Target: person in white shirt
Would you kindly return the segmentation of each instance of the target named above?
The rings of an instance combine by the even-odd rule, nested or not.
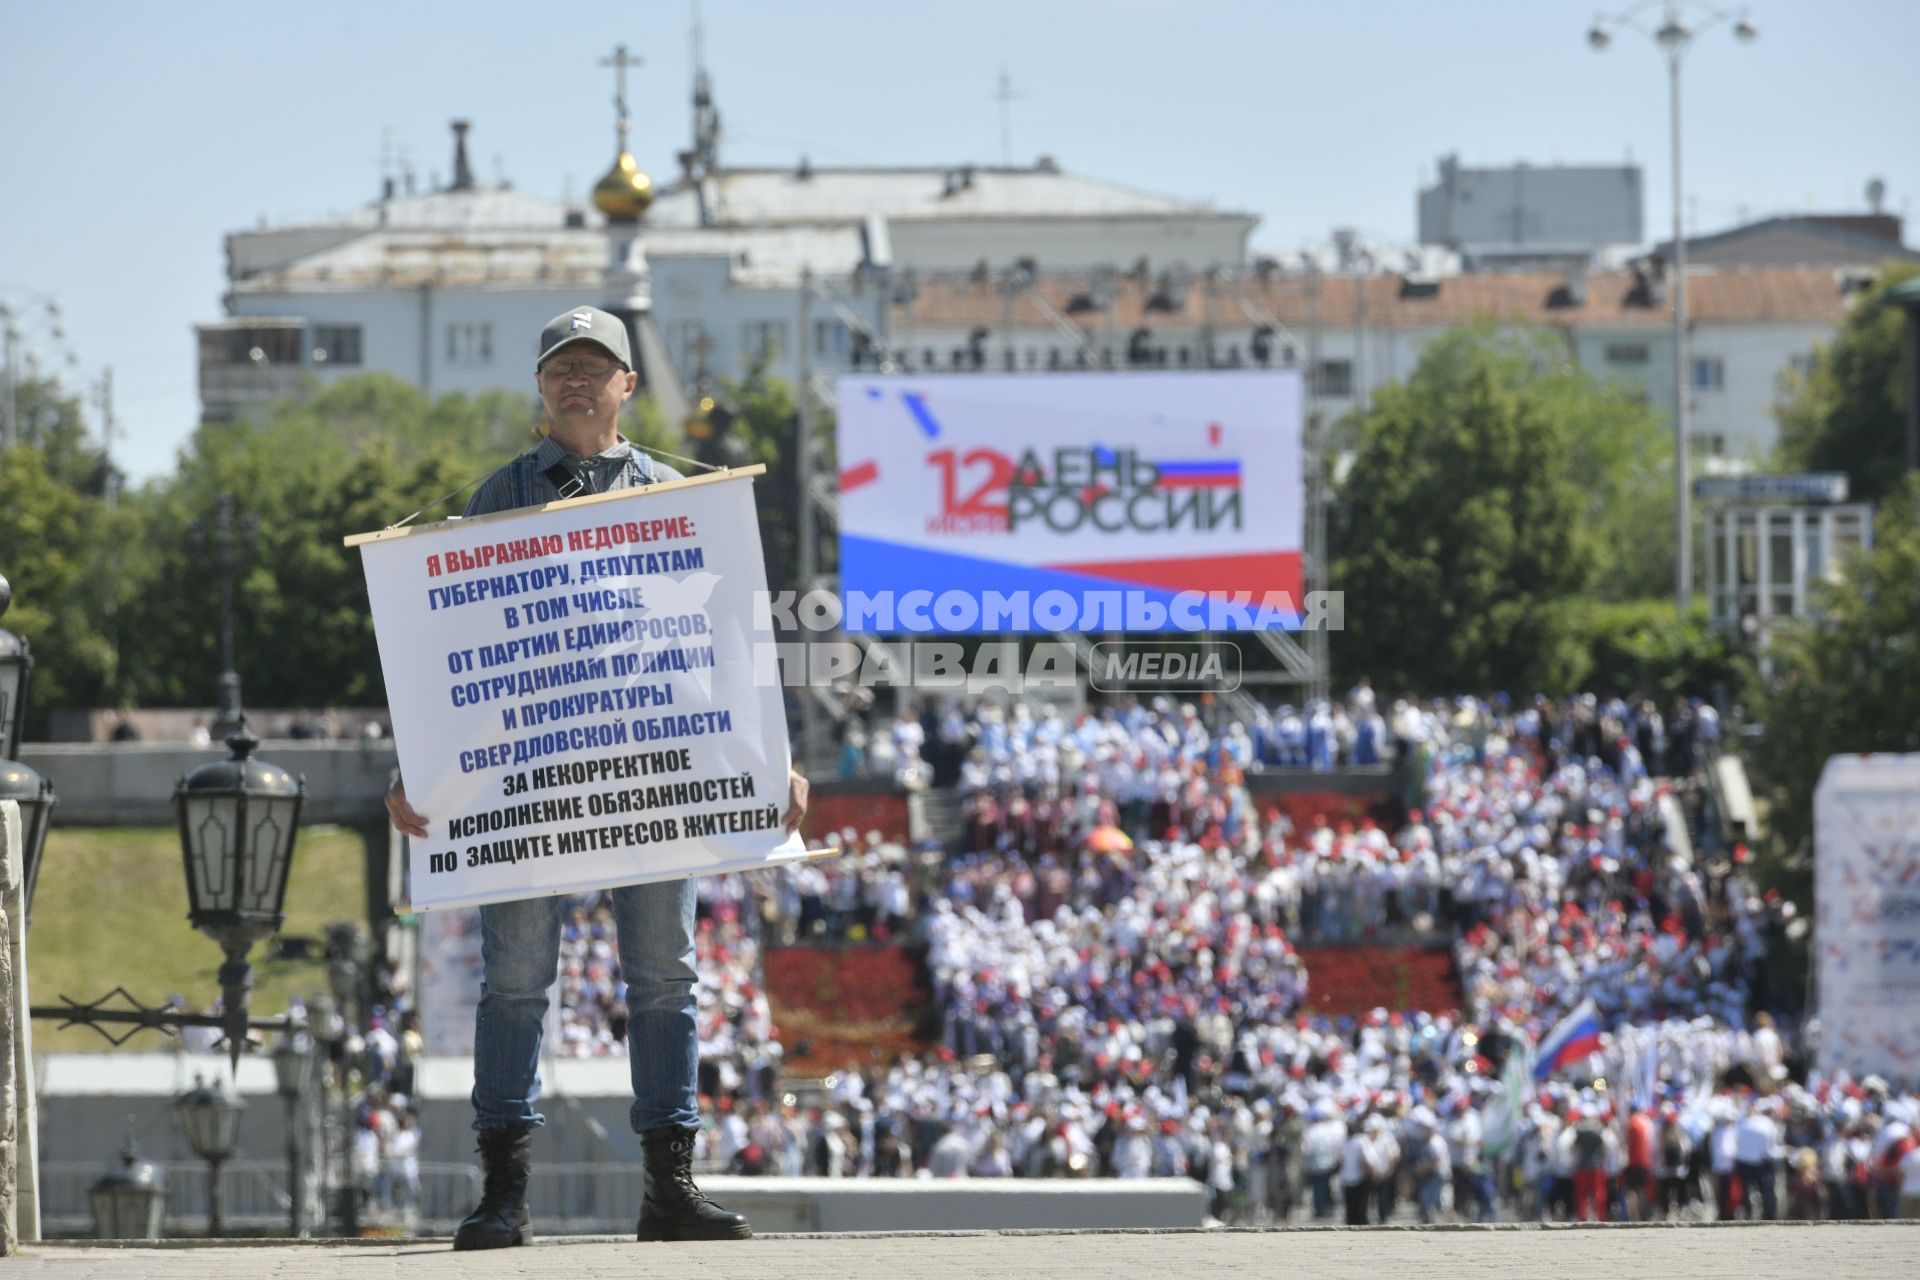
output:
[[[1407,1158],[1414,1184],[1415,1197],[1421,1223],[1429,1224],[1439,1219],[1445,1211],[1445,1201],[1452,1174],[1450,1152],[1447,1140],[1438,1130],[1436,1117],[1424,1106],[1416,1109],[1410,1118],[1412,1135]]]
[[[1357,1119],[1349,1123],[1349,1133],[1343,1146],[1339,1177],[1345,1204],[1345,1223],[1349,1226],[1364,1226],[1368,1224],[1369,1207],[1373,1197],[1373,1173],[1374,1155],[1369,1138]]]
[[[1335,1176],[1341,1173],[1342,1158],[1347,1140],[1347,1126],[1322,1103],[1316,1102],[1309,1113],[1310,1123],[1303,1138],[1303,1166],[1310,1186],[1315,1220],[1330,1218],[1333,1212],[1332,1186]]]
[[[1900,1182],[1899,1217],[1908,1220],[1920,1218],[1920,1147],[1915,1147],[1903,1156],[1898,1166]]]
[[[1752,1201],[1757,1194],[1761,1202],[1761,1217],[1770,1222],[1778,1219],[1777,1186],[1777,1167],[1781,1139],[1779,1128],[1772,1116],[1772,1104],[1764,1099],[1754,1103],[1743,1118],[1735,1124],[1733,1140],[1735,1168],[1742,1185],[1741,1208],[1749,1218],[1754,1217]]]
[[[1709,1136],[1710,1167],[1716,1190],[1717,1212],[1719,1220],[1732,1220],[1735,1210],[1732,1193],[1736,1169],[1736,1121],[1729,1103],[1722,1099],[1722,1106],[1716,1117],[1716,1124]]]
[[[965,1136],[957,1129],[951,1129],[933,1144],[927,1166],[932,1177],[942,1180],[969,1177],[969,1168],[973,1155],[972,1149]]]
[[[365,1205],[375,1200],[382,1169],[382,1139],[377,1125],[385,1118],[377,1112],[370,1118],[371,1122],[357,1129],[354,1140],[352,1159],[355,1196],[358,1204]]]
[[[417,1203],[420,1189],[419,1162],[420,1134],[414,1113],[410,1109],[400,1112],[396,1127],[388,1139],[382,1159],[389,1207],[408,1212]]]
[[[1135,1114],[1127,1120],[1125,1131],[1116,1143],[1112,1157],[1116,1176],[1123,1179],[1143,1179],[1151,1175],[1153,1148],[1144,1116]]]

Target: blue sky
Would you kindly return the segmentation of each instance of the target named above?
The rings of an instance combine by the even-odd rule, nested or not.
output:
[[[743,163],[995,163],[1002,152],[994,82],[1003,65],[1013,81],[1012,154],[1021,163],[1048,152],[1069,169],[1259,214],[1256,249],[1285,252],[1350,224],[1393,239],[1412,238],[1415,191],[1449,151],[1471,163],[1642,162],[1649,234],[1662,234],[1668,215],[1666,80],[1656,48],[1626,33],[1599,55],[1583,39],[1597,9],[1579,0],[974,0],[889,5],[832,0],[705,0],[706,49],[725,123],[724,157]],[[610,161],[612,79],[595,62],[621,41],[647,59],[628,87],[641,166],[664,180],[688,134],[690,0],[571,4],[550,10],[491,1],[280,6],[99,1],[9,5],[0,19],[0,294],[27,307],[32,341],[48,360],[64,359],[32,308],[38,294],[60,300],[80,380],[113,366],[124,438],[118,459],[137,481],[169,472],[197,417],[191,325],[221,315],[223,234],[255,223],[320,217],[375,197],[385,129],[425,181],[449,171],[448,119],[468,117],[479,175],[549,195],[582,194]],[[1920,0],[1762,0],[1751,7],[1761,39],[1740,45],[1724,24],[1696,43],[1685,74],[1687,186],[1696,229],[1783,211],[1860,209],[1868,178],[1884,178],[1891,212],[1920,214],[1920,125],[1911,107]]]

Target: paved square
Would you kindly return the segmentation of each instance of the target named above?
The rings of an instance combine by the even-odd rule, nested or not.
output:
[[[82,1244],[37,1246],[5,1265],[7,1275],[48,1280],[406,1280],[416,1277],[552,1277],[556,1280],[623,1280],[640,1275],[692,1280],[831,1280],[860,1277],[942,1280],[1032,1276],[1058,1280],[1111,1280],[1130,1277],[1292,1277],[1364,1280],[1410,1275],[1435,1280],[1456,1276],[1613,1280],[1665,1278],[1744,1280],[1913,1276],[1920,1256],[1920,1223],[1883,1224],[1745,1224],[1676,1226],[1236,1231],[1192,1232],[967,1233],[937,1235],[789,1236],[726,1244],[677,1245],[571,1238],[496,1252],[455,1254],[443,1243],[380,1244],[372,1242],[106,1248]]]

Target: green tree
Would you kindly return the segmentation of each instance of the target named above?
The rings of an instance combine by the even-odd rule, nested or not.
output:
[[[207,704],[219,666],[219,581],[210,566],[210,525],[221,493],[231,494],[248,541],[235,597],[237,663],[250,706],[379,705],[385,695],[358,556],[341,545],[344,536],[388,526],[418,511],[427,522],[459,511],[459,490],[533,441],[528,400],[508,395],[425,397],[397,380],[376,375],[308,389],[272,407],[261,420],[202,424],[183,453],[178,474],[143,497],[147,588],[132,606],[124,651],[128,682],[142,702],[161,705]]]
[[[719,399],[733,414],[728,429],[742,447],[739,454],[745,463],[766,465],[767,473],[754,481],[770,590],[777,592],[795,587],[799,576],[799,477],[797,457],[799,417],[794,389],[785,380],[769,375],[765,358],[757,360],[742,379],[722,381]],[[832,415],[816,402],[812,414],[815,462],[820,474],[832,475],[834,467],[834,431]],[[838,560],[835,540],[823,532],[817,543],[817,572],[832,573]]]
[[[1676,696],[1714,697],[1721,688],[1736,686],[1740,678],[1738,663],[1726,637],[1710,625],[1705,603],[1697,600],[1681,625],[1675,626],[1672,600],[1657,598],[1615,603],[1594,600],[1569,602],[1566,607],[1577,641],[1591,665],[1579,681],[1583,690],[1624,697],[1645,693],[1664,706]]]
[[[121,477],[111,465],[104,450],[92,441],[84,421],[80,396],[69,393],[57,379],[31,376],[16,383],[15,410],[18,443],[38,448],[48,477],[77,493],[96,497],[106,495],[110,485],[117,485]]]
[[[1909,480],[1886,502],[1875,523],[1875,546],[1850,562],[1840,582],[1819,593],[1823,619],[1791,623],[1776,630],[1768,656],[1772,678],[1752,681],[1748,699],[1764,731],[1749,757],[1769,804],[1770,857],[1765,868],[1776,883],[1805,905],[1810,891],[1813,794],[1827,759],[1837,753],[1920,752],[1920,486]]]
[[[1333,586],[1346,592],[1346,629],[1335,652],[1346,673],[1405,688],[1564,690],[1580,683],[1592,666],[1571,606],[1588,598],[1623,599],[1644,591],[1651,565],[1669,554],[1648,528],[1645,508],[1660,501],[1661,431],[1650,410],[1618,391],[1599,385],[1573,365],[1563,345],[1543,331],[1482,325],[1452,331],[1428,346],[1411,378],[1377,393],[1370,413],[1352,425],[1354,459],[1337,492],[1344,513],[1336,535]]]
[[[1882,303],[1887,289],[1920,273],[1920,263],[1888,263],[1872,290],[1858,297],[1835,339],[1817,350],[1807,374],[1788,373],[1785,378],[1784,396],[1774,411],[1780,427],[1779,461],[1786,469],[1846,472],[1854,500],[1877,502],[1893,491],[1905,469],[1904,396],[1901,353],[1904,316],[1900,308]]]
[[[89,439],[78,397],[69,394],[55,378],[25,378],[14,388],[20,442],[0,454],[0,567],[14,587],[14,603],[3,624],[32,644],[36,663],[29,706],[28,736],[44,737],[53,709],[68,706],[99,706],[118,700],[121,690],[119,606],[132,587],[125,565],[127,548],[137,544],[137,512],[108,505],[103,496],[119,483],[102,450]]]

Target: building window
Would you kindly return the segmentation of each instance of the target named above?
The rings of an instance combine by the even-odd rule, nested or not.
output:
[[[492,327],[490,323],[451,323],[446,326],[446,362],[451,365],[477,366],[488,365],[492,363]]]
[[[1720,356],[1695,356],[1692,361],[1692,371],[1691,386],[1695,392],[1717,392],[1724,389],[1724,362]]]
[[[784,352],[787,344],[788,327],[786,321],[766,320],[743,322],[741,349],[743,358],[749,362],[760,360],[777,361]]]
[[[1348,359],[1321,360],[1316,376],[1314,390],[1317,395],[1328,397],[1350,397],[1353,393],[1352,363]]]
[[[263,364],[269,367],[286,367],[300,364],[303,335],[299,327],[289,325],[268,327],[211,327],[201,330],[200,351],[201,363],[208,366]]]
[[[709,374],[709,355],[713,344],[700,321],[694,320],[677,320],[672,323],[670,342],[674,363],[683,376],[696,381]]]
[[[1636,366],[1648,364],[1650,357],[1650,346],[1646,343],[1608,343],[1605,349],[1605,359],[1608,364],[1619,366]]]
[[[1726,455],[1727,440],[1724,434],[1716,433],[1696,432],[1691,434],[1692,452],[1713,457],[1722,457]]]
[[[846,361],[853,345],[851,332],[843,321],[835,319],[814,320],[812,337],[814,353],[822,357],[837,361]]]
[[[358,325],[316,325],[312,331],[311,362],[316,365],[359,366],[362,362],[362,327]]]

